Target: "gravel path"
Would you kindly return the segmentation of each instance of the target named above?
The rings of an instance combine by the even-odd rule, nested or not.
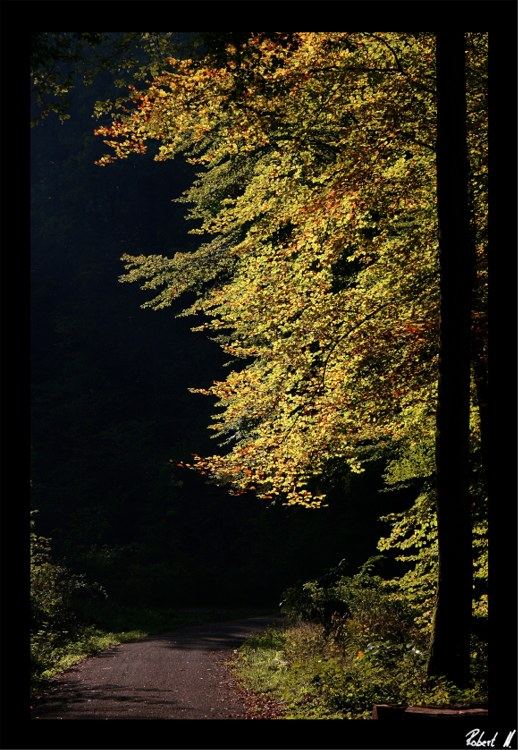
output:
[[[150,637],[144,640],[120,645],[91,657],[54,679],[51,688],[34,707],[33,719],[247,719],[244,698],[237,690],[225,662],[245,638],[279,621],[276,617],[255,617],[240,620],[182,627],[172,633]]]

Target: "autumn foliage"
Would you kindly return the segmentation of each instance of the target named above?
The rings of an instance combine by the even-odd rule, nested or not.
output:
[[[157,294],[145,305],[163,308],[187,291],[195,291],[197,300],[183,314],[204,314],[200,329],[210,330],[233,364],[226,379],[203,391],[217,400],[212,428],[224,449],[214,456],[195,458],[195,466],[240,491],[254,490],[260,496],[314,507],[325,499],[319,480],[330,458],[346,462],[352,471],[361,471],[364,462],[388,447],[397,460],[433,441],[437,375],[438,282],[434,155],[434,38],[431,33],[301,32],[271,37],[258,33],[239,48],[227,46],[225,64],[170,58],[145,92],[134,90],[110,126],[96,130],[113,150],[99,164],[152,148],[158,161],[183,155],[199,168],[197,180],[181,199],[191,204],[190,217],[200,222],[196,231],[207,238],[195,252],[148,256],[125,256],[125,281],[136,281]],[[470,35],[471,133],[479,257],[479,297],[484,295],[484,110],[482,106],[484,42],[482,35]]]

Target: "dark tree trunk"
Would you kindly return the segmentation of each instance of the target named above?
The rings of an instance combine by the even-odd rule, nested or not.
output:
[[[474,249],[470,233],[468,187],[468,160],[466,134],[466,102],[464,36],[462,32],[438,32],[437,38],[437,196],[439,232],[441,307],[439,371],[436,446],[439,565],[438,589],[432,642],[428,670],[430,675],[443,675],[459,685],[465,685],[469,678],[469,643],[472,597],[472,530],[469,491],[469,427],[471,300],[474,268]]]
[[[488,401],[489,395],[488,378],[487,355],[487,327],[481,323],[473,333],[472,338],[472,357],[473,371],[480,422],[480,434],[481,454],[484,479],[487,485],[488,471]]]

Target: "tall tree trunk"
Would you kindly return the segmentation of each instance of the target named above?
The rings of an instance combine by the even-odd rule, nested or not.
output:
[[[437,601],[428,671],[430,675],[443,675],[459,685],[465,685],[469,678],[469,644],[472,598],[472,530],[469,491],[469,429],[471,300],[475,254],[470,232],[468,190],[468,170],[464,36],[462,32],[438,32],[437,39],[437,193],[439,239],[441,307],[439,370],[436,447],[439,568]]]
[[[487,485],[488,478],[488,419],[489,421],[488,408],[489,389],[488,380],[487,353],[487,323],[483,318],[472,334],[472,359],[473,371],[480,422],[480,434],[481,452],[484,480]]]

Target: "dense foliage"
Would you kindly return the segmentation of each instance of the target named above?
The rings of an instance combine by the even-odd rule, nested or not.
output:
[[[437,372],[438,281],[434,187],[433,34],[314,33],[253,37],[242,47],[228,46],[225,66],[170,59],[166,71],[143,93],[133,91],[127,114],[119,114],[111,127],[98,129],[119,158],[146,150],[146,141],[158,142],[158,161],[185,152],[192,163],[203,167],[185,199],[194,205],[190,216],[202,222],[198,232],[212,237],[195,252],[164,256],[125,256],[128,281],[143,281],[144,289],[164,288],[148,305],[162,308],[190,288],[198,292],[198,299],[185,313],[204,312],[210,320],[201,327],[213,330],[225,353],[243,362],[205,392],[217,397],[219,410],[212,429],[232,447],[225,454],[197,460],[197,466],[242,490],[253,489],[261,496],[312,506],[323,500],[317,481],[331,459],[346,461],[354,472],[375,451],[388,445],[400,454],[428,445],[433,437]],[[479,200],[483,182],[483,131],[480,127],[481,39],[471,41],[476,59],[471,72],[475,106],[471,135],[480,164],[474,165]],[[476,223],[482,232],[483,215]]]

